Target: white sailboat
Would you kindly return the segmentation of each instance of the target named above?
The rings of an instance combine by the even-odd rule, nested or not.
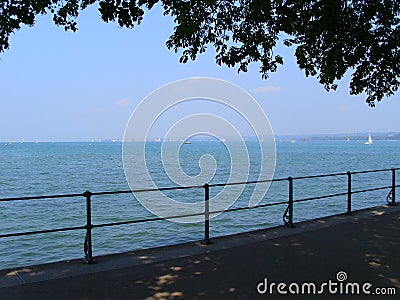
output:
[[[369,133],[368,140],[369,141],[365,142],[366,145],[370,145],[374,143],[373,142],[370,134]]]

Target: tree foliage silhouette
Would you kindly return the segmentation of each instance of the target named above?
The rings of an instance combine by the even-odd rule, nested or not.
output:
[[[263,78],[276,71],[279,65],[283,64],[283,57],[275,52],[278,41],[283,38],[284,45],[295,48],[294,52],[299,68],[303,70],[306,76],[316,76],[326,90],[336,90],[338,80],[342,79],[346,72],[351,71],[350,94],[367,94],[366,102],[371,106],[396,92],[399,86],[400,62],[399,46],[400,36],[399,18],[400,1],[395,0],[213,0],[23,0],[4,0],[0,5],[0,53],[9,48],[9,36],[20,29],[22,25],[33,26],[37,15],[52,14],[54,23],[68,30],[77,31],[76,19],[81,11],[92,5],[97,4],[102,20],[106,22],[116,22],[122,27],[131,28],[142,21],[146,11],[152,9],[156,3],[164,8],[164,14],[173,16],[176,25],[172,34],[166,43],[168,48],[181,53],[180,62],[185,63],[190,59],[194,60],[209,47],[214,47],[216,51],[216,63],[238,68],[238,72],[246,72],[250,63],[256,62],[260,63],[260,73]]]

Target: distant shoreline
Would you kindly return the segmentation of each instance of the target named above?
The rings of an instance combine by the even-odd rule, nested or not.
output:
[[[363,140],[367,140],[369,132],[365,132],[361,133],[351,133],[329,134],[304,134],[282,135],[275,135],[275,140],[303,140],[307,141],[316,140],[333,140],[331,141],[340,140],[348,140],[352,141]],[[73,142],[92,143],[106,142],[115,143],[122,143],[124,139],[97,139],[95,140],[59,140],[55,141],[45,140],[32,140],[22,141],[18,140],[6,141],[0,141],[0,143],[4,144],[23,143],[69,143]],[[381,140],[400,140],[400,132],[370,132],[371,135],[374,141]],[[192,141],[218,141],[213,138],[201,137],[193,137],[189,139]],[[243,139],[245,141],[255,141],[257,138],[250,136],[244,136]],[[168,142],[181,142],[187,139],[177,137],[179,138],[172,140],[168,140]],[[149,138],[146,142],[162,142],[157,138]],[[226,141],[235,141],[229,137],[225,137]],[[135,142],[143,142],[138,140]]]
[[[294,139],[317,140],[354,140],[352,141],[359,140],[364,140],[368,139],[369,131],[364,133],[353,133],[345,134],[347,133],[335,134],[318,134],[300,135],[302,134],[296,135],[275,135],[275,139],[279,140],[280,139],[284,140],[285,139]],[[400,132],[370,132],[370,133],[374,140],[400,140]]]

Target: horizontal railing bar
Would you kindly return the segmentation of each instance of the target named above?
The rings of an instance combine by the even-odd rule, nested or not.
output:
[[[204,212],[200,213],[198,213],[186,214],[182,215],[170,216],[163,218],[167,220],[170,219],[182,218],[196,216],[204,215]]]
[[[190,189],[199,188],[203,188],[203,185],[194,185],[192,186],[187,186],[167,187],[155,189],[145,190],[132,190],[132,192],[138,192],[155,191],[162,191],[175,190]]]
[[[161,217],[144,219],[135,220],[125,221],[111,223],[107,223],[97,224],[93,225],[93,228],[98,227],[104,227],[121,225],[134,224],[148,222],[164,220],[172,219],[189,217],[194,216],[204,215],[204,213],[195,213],[191,214],[188,214],[172,216],[165,217]]]
[[[119,191],[115,191],[97,192],[93,192],[92,195],[108,195],[117,194],[136,193],[147,192],[162,191],[175,190],[190,189],[199,188],[203,188],[203,186],[201,185],[196,185],[192,186],[183,186],[167,187],[161,188],[143,189],[129,190]]]
[[[10,201],[29,200],[52,199],[50,198],[65,198],[78,197],[82,197],[84,196],[83,193],[78,194],[78,193],[74,194],[66,194],[52,195],[34,196],[20,197],[6,198],[0,199],[0,202]]]
[[[305,179],[318,178],[334,176],[342,176],[347,175],[347,172],[343,172],[339,173],[324,174],[316,175],[306,176],[294,177],[291,179],[295,180]],[[400,168],[393,168],[388,169],[383,169],[373,170],[359,171],[349,172],[352,174],[374,173],[377,172],[387,172],[393,170],[400,170]]]
[[[271,182],[286,181],[289,179],[287,178],[280,178],[276,179],[268,180],[253,181],[237,182],[231,183],[209,184],[209,187],[216,187],[225,186],[238,185],[249,184],[264,183]],[[340,173],[335,173],[325,174],[306,176],[292,177],[292,180],[310,179],[317,178],[330,177],[339,176],[343,176],[347,175],[347,172],[342,172]],[[390,171],[393,169],[382,169],[378,170],[360,171],[355,172],[351,172],[351,174],[355,174],[368,173],[377,172]],[[394,168],[394,170],[400,170],[400,168]]]
[[[77,226],[75,227],[70,227],[54,229],[43,230],[35,231],[24,232],[5,234],[1,234],[0,237],[1,238],[18,236],[29,235],[40,234],[58,232],[69,231],[86,229],[85,226]]]
[[[238,185],[251,184],[262,183],[275,182],[282,181],[286,181],[289,179],[287,178],[280,178],[276,179],[266,180],[247,181],[239,182],[225,183],[213,184],[209,184],[209,187],[213,187],[228,186]]]
[[[400,170],[400,168],[395,168],[391,169],[384,169],[372,170],[360,171],[350,172],[353,174],[359,174],[370,173],[383,172],[390,171],[394,169],[395,170]]]
[[[211,211],[210,214],[213,214],[225,212],[230,212],[243,210],[252,209],[267,207],[286,204],[289,202],[287,201],[283,201],[285,202],[277,202],[260,205],[249,207],[243,207],[235,208],[224,210],[215,211]]]
[[[324,174],[316,175],[306,176],[294,177],[291,179],[295,180],[308,179],[319,178],[328,177],[343,176],[348,174],[344,172],[342,173],[338,173]]]
[[[348,192],[342,192],[344,193],[340,193],[327,195],[320,196],[307,198],[299,199],[293,201],[294,203],[298,202],[302,202],[321,199],[328,198],[330,198],[340,196],[348,195]]]
[[[125,194],[132,193],[132,190],[125,190],[121,191],[113,191],[97,192],[92,192],[91,194],[92,196],[101,195],[106,195],[121,194]]]
[[[155,221],[163,220],[164,218],[159,217],[157,218],[141,219],[137,220],[123,221],[119,222],[107,223],[94,224],[92,228],[107,227],[121,225],[133,224],[140,223]]]
[[[388,186],[384,187],[374,188],[362,190],[352,191],[352,194],[367,192],[381,190],[385,189],[389,189],[393,187],[391,186]]]

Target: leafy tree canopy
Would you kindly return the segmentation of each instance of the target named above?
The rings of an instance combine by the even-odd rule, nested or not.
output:
[[[96,3],[102,19],[106,22],[116,22],[122,27],[132,28],[141,22],[146,11],[152,9],[155,4],[160,3],[164,10],[164,14],[173,16],[176,25],[172,34],[166,43],[167,47],[177,52],[182,50],[180,61],[184,63],[194,59],[212,45],[216,51],[216,62],[246,72],[250,63],[259,61],[261,77],[267,78],[269,73],[277,70],[278,65],[283,64],[283,57],[273,52],[280,37],[285,36],[284,45],[295,47],[295,54],[299,68],[304,70],[306,76],[316,76],[326,90],[335,90],[337,86],[336,82],[342,78],[347,70],[351,70],[350,94],[366,93],[367,97],[366,101],[371,106],[385,97],[393,95],[399,87],[400,63],[399,43],[400,39],[399,13],[400,9],[400,1],[395,0],[205,0],[3,0],[0,5],[0,53],[9,48],[9,36],[24,25],[33,26],[37,15],[52,14],[54,23],[68,30],[77,31],[76,19],[81,11]]]

